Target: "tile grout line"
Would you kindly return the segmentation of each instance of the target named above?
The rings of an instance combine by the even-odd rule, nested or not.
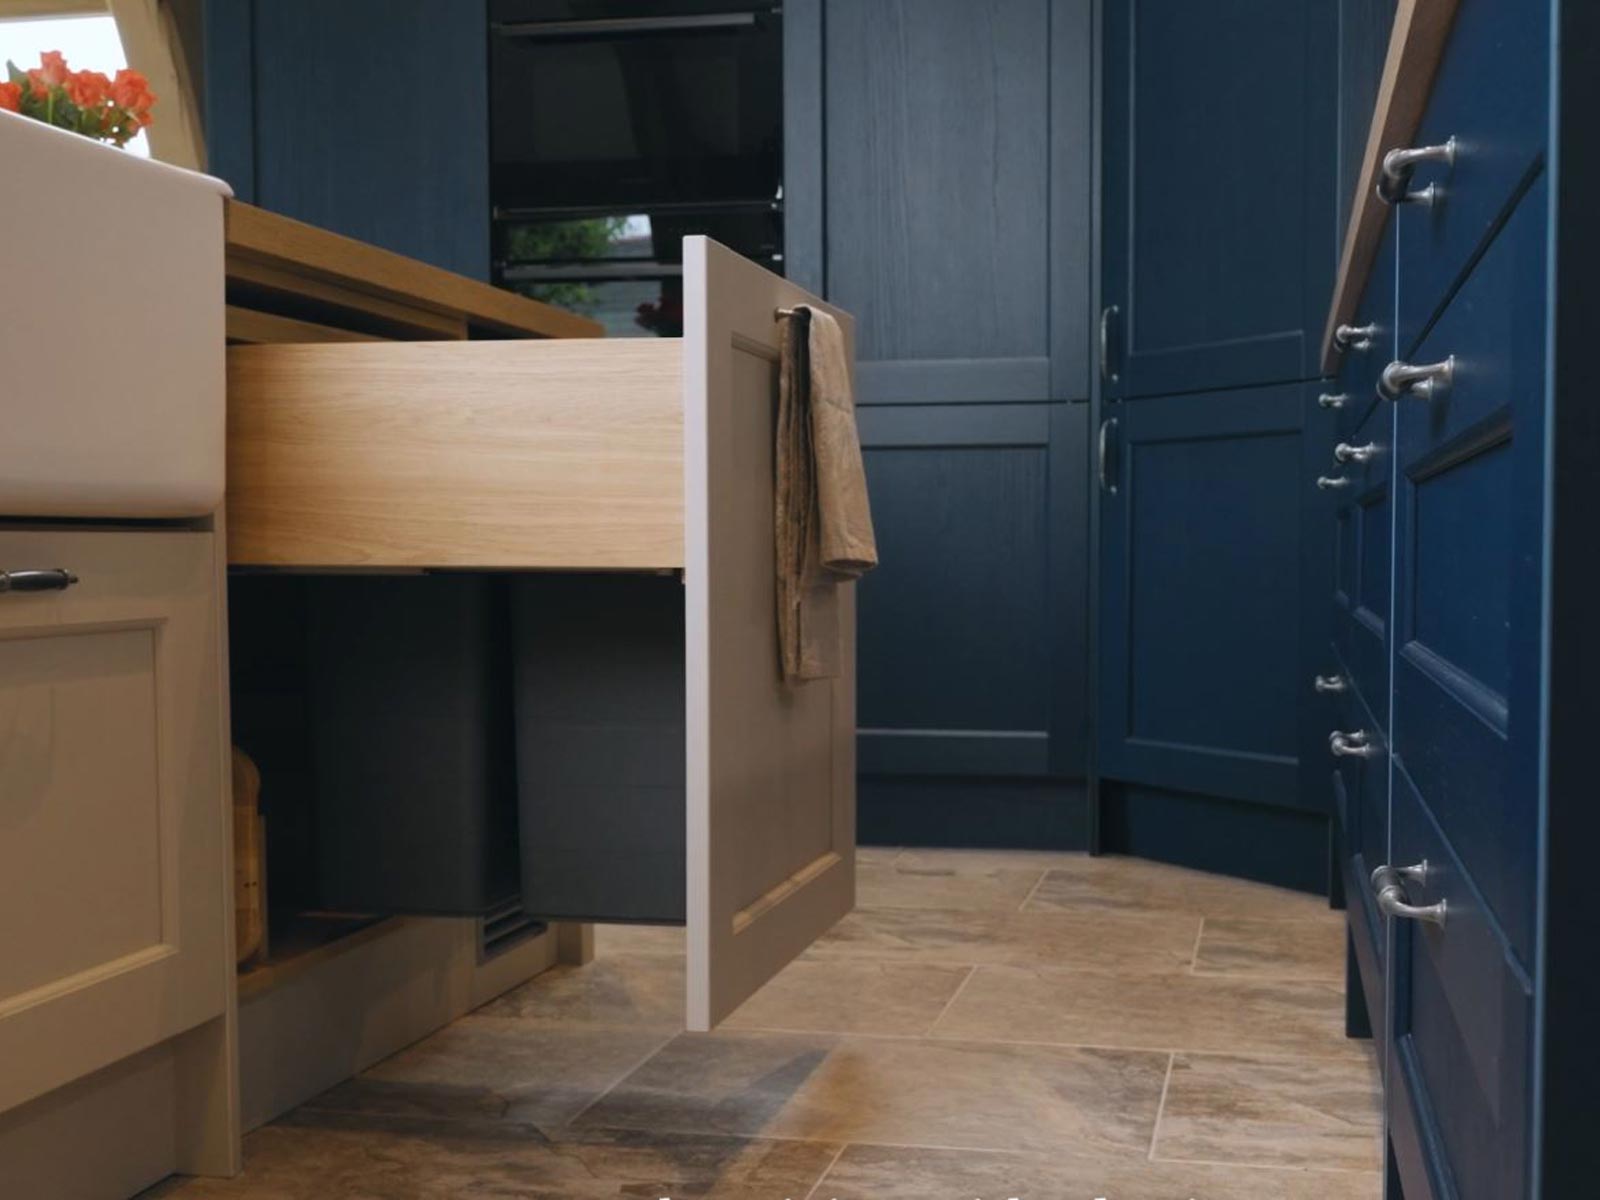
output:
[[[1203,913],[1200,917],[1194,945],[1187,973],[1191,975],[1198,974],[1198,962],[1206,924],[1206,917]]]
[[[1038,878],[1019,904],[1015,912],[1021,912],[1028,911],[1026,906],[1034,898],[1053,868],[1046,867],[1042,869]]]
[[[629,1078],[686,1031],[680,1030],[667,1035],[635,1062],[624,1070],[592,1099],[558,1127],[568,1129],[573,1128],[578,1121],[599,1104]]]
[[[802,1200],[811,1200],[818,1195],[818,1191],[836,1166],[849,1146],[850,1142],[842,1142],[839,1147]]]
[[[1171,1083],[1175,1065],[1176,1052],[1171,1052],[1168,1057],[1168,1062],[1161,1093],[1153,1125],[1150,1143],[1146,1157],[1147,1161],[1155,1162],[1155,1154],[1159,1133],[1160,1124]]]
[[[920,1039],[932,1038],[935,1029],[950,1011],[960,996],[974,977],[978,968],[977,964],[968,964],[967,972],[939,1012],[921,1035],[911,1035]]]

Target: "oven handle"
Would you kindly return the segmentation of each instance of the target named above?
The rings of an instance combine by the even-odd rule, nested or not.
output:
[[[718,14],[687,14],[670,16],[603,18],[545,21],[497,22],[491,26],[497,36],[520,39],[552,39],[597,36],[626,36],[689,31],[710,31],[754,27],[758,22],[759,15],[756,11]]]

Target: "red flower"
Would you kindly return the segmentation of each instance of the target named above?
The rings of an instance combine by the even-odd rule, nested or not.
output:
[[[0,110],[19,112],[22,98],[22,90],[20,84],[12,82],[0,82]]]
[[[51,85],[45,81],[42,71],[36,67],[26,72],[30,83],[29,91],[33,98],[43,101],[50,95]]]
[[[111,80],[103,73],[86,70],[72,74],[66,84],[67,93],[72,102],[83,109],[97,108],[106,103],[110,95],[112,86]]]
[[[111,84],[111,97],[118,106],[129,110],[142,126],[150,123],[148,111],[156,102],[156,98],[149,90],[148,82],[142,74],[132,69],[124,68],[119,70]]]
[[[61,51],[46,51],[41,54],[40,67],[28,73],[32,77],[51,87],[66,85],[72,74]]]

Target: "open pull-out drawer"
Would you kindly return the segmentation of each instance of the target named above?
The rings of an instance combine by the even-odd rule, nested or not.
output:
[[[229,450],[230,562],[313,572],[438,570],[519,573],[508,583],[519,667],[515,688],[524,899],[537,917],[681,921],[687,925],[689,1026],[709,1029],[850,909],[854,896],[854,606],[848,585],[841,597],[842,674],[790,688],[778,678],[773,530],[774,431],[781,307],[818,300],[707,239],[689,238],[684,245],[685,337],[676,340],[240,346],[230,350]],[[585,579],[592,572],[646,572],[658,577]]]

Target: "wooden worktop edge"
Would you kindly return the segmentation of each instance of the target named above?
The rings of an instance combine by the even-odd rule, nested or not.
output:
[[[552,338],[600,337],[604,331],[597,322],[374,246],[231,199],[225,208],[226,250],[229,261],[246,260],[272,265],[318,280],[465,320],[467,324],[514,336]]]
[[[1330,309],[1322,340],[1322,367],[1329,375],[1338,369],[1340,354],[1332,340],[1337,325],[1350,321],[1366,285],[1391,209],[1375,192],[1382,156],[1390,149],[1409,144],[1420,123],[1458,6],[1458,0],[1400,0],[1396,15],[1345,235]]]

